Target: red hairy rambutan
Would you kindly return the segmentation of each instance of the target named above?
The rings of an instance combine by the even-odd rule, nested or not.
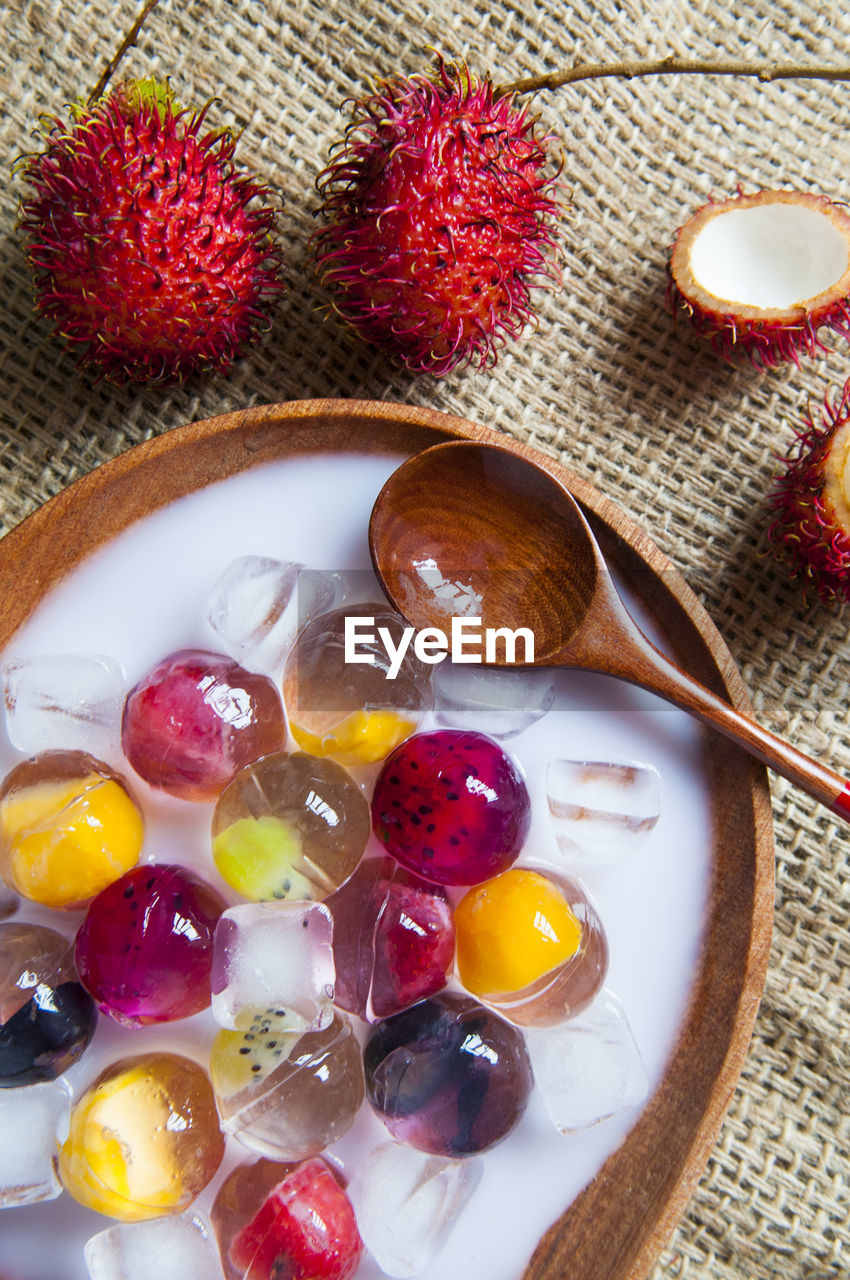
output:
[[[680,228],[671,254],[668,299],[673,310],[684,310],[697,332],[708,337],[719,354],[728,360],[740,354],[758,366],[770,367],[827,349],[818,336],[823,327],[850,339],[850,215],[824,196],[794,191],[760,191],[704,205]]]
[[[533,316],[531,288],[560,278],[554,259],[554,226],[562,211],[548,148],[554,139],[537,133],[537,119],[515,103],[513,94],[499,94],[488,81],[477,81],[465,65],[440,62],[433,74],[394,78],[354,105],[352,122],[318,182],[326,224],[316,235],[319,275],[332,297],[335,310],[361,338],[389,352],[413,371],[443,375],[461,363],[490,366],[507,338],[515,338]]]
[[[95,366],[111,381],[172,381],[200,369],[227,371],[235,357],[269,325],[268,310],[281,293],[280,252],[274,238],[274,210],[258,202],[268,197],[268,189],[233,164],[235,140],[230,131],[205,127],[206,108],[196,113],[177,107],[167,86],[150,79],[120,85],[90,106],[72,108],[70,124],[55,118],[45,121],[45,150],[22,158],[21,171],[34,191],[21,204],[20,222],[34,279],[37,307],[83,363]]]
[[[785,469],[778,477],[768,501],[775,517],[767,533],[779,555],[790,564],[792,576],[803,576],[807,585],[813,585],[825,604],[850,599],[850,384],[849,380],[836,400],[826,399],[820,422],[816,423],[810,415],[797,434],[795,445],[788,457],[781,459]]]

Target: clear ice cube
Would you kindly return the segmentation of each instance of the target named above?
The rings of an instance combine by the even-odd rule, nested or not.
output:
[[[83,749],[98,758],[114,756],[120,749],[121,718],[126,690],[125,674],[119,664],[109,657],[94,655],[44,655],[7,661],[2,667],[7,731],[12,746],[30,756],[49,749]]]
[[[14,1088],[0,1089],[0,1208],[12,1208],[54,1199],[60,1195],[62,1188],[57,1175],[58,1149],[68,1135],[71,1099],[69,1090],[62,1080]]]
[[[517,735],[541,718],[552,706],[555,695],[555,677],[553,672],[545,668],[493,668],[456,664],[444,661],[435,668],[433,679],[435,716],[438,722],[446,726],[480,731],[499,739],[507,739]]]
[[[641,846],[657,823],[660,813],[660,777],[654,766],[638,763],[592,762],[572,760],[557,760],[549,763],[547,776],[548,804],[553,829],[563,865],[571,869],[582,870],[598,865],[610,865],[628,856]]]
[[[348,1189],[362,1239],[384,1273],[399,1280],[419,1275],[428,1268],[444,1245],[455,1222],[478,1185],[483,1167],[481,1158],[456,1160],[426,1154],[402,1143],[388,1142],[375,1147],[359,1164]]]
[[[556,1128],[564,1134],[582,1131],[644,1100],[648,1090],[647,1072],[619,998],[604,988],[589,1007],[577,1016],[555,1027],[527,1030],[526,1039],[536,1087]]]
[[[112,1226],[91,1237],[84,1246],[84,1253],[91,1280],[149,1280],[152,1275],[158,1280],[219,1280],[222,1275],[219,1252],[209,1226],[202,1218],[190,1212],[180,1215],[163,1217],[141,1222]]]
[[[281,668],[296,628],[295,595],[302,564],[247,554],[231,562],[213,588],[207,604],[207,620],[224,651],[248,668],[265,673],[273,673]]]
[[[272,675],[280,673],[300,623],[333,607],[346,597],[350,587],[347,574],[309,570],[299,563],[248,554],[232,561],[214,586],[207,602],[207,620],[223,650],[250,670]]]
[[[249,1029],[256,1013],[272,1014],[277,1028],[286,1031],[313,1031],[325,1029],[333,1019],[334,971],[332,943],[332,916],[322,903],[294,901],[282,903],[253,903],[234,906],[223,913],[215,930],[212,968],[212,1011],[217,1023],[228,1030]]]

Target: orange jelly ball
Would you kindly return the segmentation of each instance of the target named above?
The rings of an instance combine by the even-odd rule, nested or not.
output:
[[[535,871],[514,868],[468,891],[456,909],[458,973],[465,987],[474,994],[484,997],[518,991],[557,968],[575,954],[581,942],[581,926],[561,891],[552,881]]]
[[[578,883],[558,874],[515,867],[469,890],[456,907],[457,972],[465,988],[515,1023],[526,1026],[555,1025],[586,1007],[603,983],[608,961],[607,945],[599,918]]]

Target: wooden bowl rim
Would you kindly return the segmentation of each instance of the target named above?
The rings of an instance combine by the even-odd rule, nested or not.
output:
[[[706,764],[715,832],[708,916],[689,1005],[659,1088],[616,1152],[538,1244],[523,1280],[553,1280],[571,1273],[585,1280],[643,1280],[681,1215],[711,1153],[745,1059],[765,979],[772,927],[774,850],[769,790],[765,770],[734,745],[714,736],[707,739]],[[0,591],[5,602],[0,624],[0,647],[5,647],[42,598],[85,557],[139,519],[180,497],[260,463],[306,453],[409,453],[445,438],[468,438],[496,444],[529,457],[564,482],[585,509],[606,552],[645,601],[677,650],[687,646],[687,669],[746,712],[750,701],[734,660],[711,619],[668,558],[614,502],[560,463],[504,434],[429,408],[383,401],[318,399],[257,406],[180,426],[134,446],[69,485],[0,539]]]

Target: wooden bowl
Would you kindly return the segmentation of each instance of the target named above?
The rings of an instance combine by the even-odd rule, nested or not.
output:
[[[706,785],[714,833],[707,916],[690,1002],[662,1081],[620,1148],[541,1240],[526,1271],[526,1280],[553,1280],[570,1275],[585,1280],[638,1280],[646,1275],[683,1210],[709,1156],[745,1058],[766,971],[773,906],[773,846],[769,794],[764,770],[727,740],[713,736],[708,743]],[[259,407],[184,426],[139,445],[76,482],[19,525],[0,544],[0,646],[5,647],[40,602],[82,559],[139,519],[182,496],[267,461],[325,453],[410,454],[447,438],[487,440],[536,457],[533,451],[483,427],[426,409],[386,403],[326,400]],[[585,509],[607,557],[650,611],[678,661],[710,688],[747,712],[749,701],[732,658],[704,609],[661,551],[611,502],[579,477],[547,460]]]

